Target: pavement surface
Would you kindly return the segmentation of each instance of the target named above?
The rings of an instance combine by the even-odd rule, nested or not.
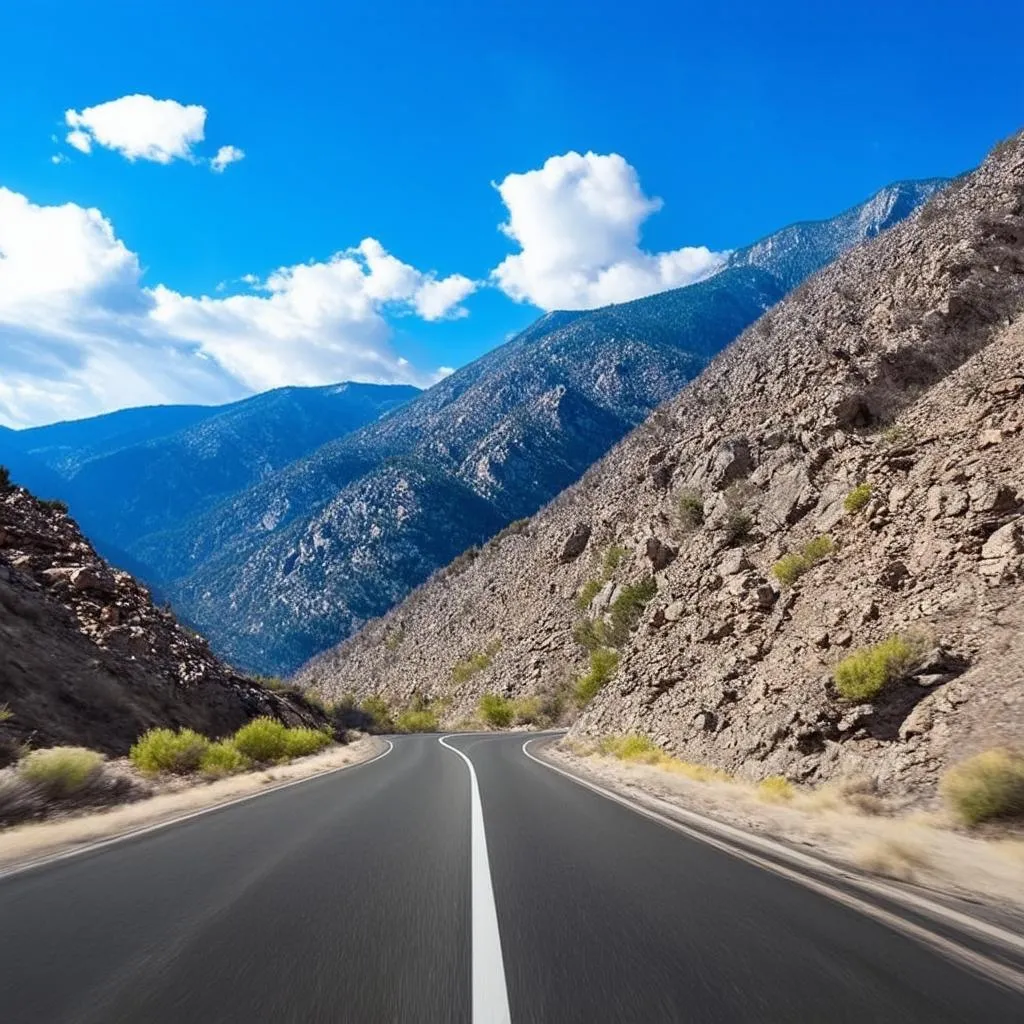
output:
[[[166,1024],[232,1022],[580,1022],[1024,1022],[1024,999],[889,928],[800,885],[661,825],[572,782],[523,754],[524,735],[485,735],[397,737],[383,758],[0,880],[0,1019],[5,1023],[74,1022]]]

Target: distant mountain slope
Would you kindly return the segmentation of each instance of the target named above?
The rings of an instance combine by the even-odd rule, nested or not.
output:
[[[581,713],[570,735],[587,741],[608,734],[640,734],[679,758],[756,780],[776,775],[800,782],[857,778],[884,791],[932,796],[944,768],[979,751],[1024,744],[1024,140],[1024,134],[999,146],[977,172],[957,182],[914,218],[849,253],[775,308],[572,487],[514,533],[440,572],[384,617],[305,667],[296,680],[324,698],[378,694],[400,709],[416,700],[437,701],[450,724],[475,714],[482,694],[538,698],[551,712]]]
[[[870,239],[904,219],[948,183],[948,179],[936,178],[926,180],[897,182],[882,189],[867,201],[831,219],[796,223],[732,254],[728,266],[755,266],[772,274],[789,290],[857,244]]]
[[[285,389],[219,410],[180,410],[195,421],[157,437],[167,411],[132,411],[105,422],[87,421],[80,451],[65,436],[74,423],[27,433],[34,457],[42,457],[68,477],[59,492],[103,551],[141,574],[212,640],[216,649],[244,666],[273,674],[292,669],[386,609],[456,554],[487,539],[508,522],[531,514],[570,484],[658,405],[675,395],[708,361],[804,277],[909,212],[939,185],[933,182],[894,185],[833,220],[790,227],[732,256],[732,265],[711,279],[687,288],[589,312],[550,312],[508,342],[382,418],[388,397],[371,391],[360,406],[357,388]]]
[[[548,313],[513,340],[435,386],[400,411],[312,454],[186,528],[151,537],[134,552],[168,588],[177,606],[210,635],[216,647],[240,663],[267,671],[285,672],[382,611],[453,556],[493,535],[500,526],[532,513],[576,479],[630,429],[701,371],[708,361],[798,281],[841,251],[875,234],[933,192],[938,183],[893,186],[833,221],[787,230],[733,256],[737,264],[701,284],[597,311]]]
[[[222,407],[163,407],[127,410],[83,421],[64,423],[13,433],[12,442],[23,454],[10,453],[13,479],[66,500],[83,527],[109,557],[124,564],[126,554],[137,570],[134,549],[137,540],[155,532],[181,526],[207,509],[331,440],[374,420],[421,393],[416,388],[402,385],[345,384],[314,388],[283,388]],[[33,482],[24,477],[27,458],[53,468],[44,488],[38,486],[39,472],[33,473]],[[0,463],[4,457],[4,435],[0,435]]]
[[[710,357],[782,295],[774,278],[754,268],[739,268],[692,287],[577,316],[549,316],[507,344],[445,379],[396,413],[328,445],[210,513],[194,526],[151,537],[133,551],[167,587],[177,607],[209,635],[216,647],[237,662],[266,671],[290,670],[395,601],[440,565],[514,519],[530,514],[576,478],[637,422],[700,371]]]

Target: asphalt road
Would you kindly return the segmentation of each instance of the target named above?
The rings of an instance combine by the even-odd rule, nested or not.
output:
[[[666,1022],[987,1022],[1024,1020],[1024,1001],[894,931],[801,886],[664,827],[584,788],[523,756],[521,735],[454,737],[448,750],[433,736],[398,737],[390,754],[375,761],[0,881],[0,1022],[209,1023],[221,1022],[502,1022]]]

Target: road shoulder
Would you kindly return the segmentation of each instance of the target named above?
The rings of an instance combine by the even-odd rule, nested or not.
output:
[[[0,876],[142,832],[169,825],[188,818],[365,763],[386,753],[389,748],[388,741],[369,736],[346,745],[333,747],[323,753],[264,770],[252,771],[210,783],[198,783],[174,792],[166,792],[135,802],[96,812],[16,826],[0,832]]]
[[[654,792],[655,785],[628,770],[634,766],[609,763],[603,758],[578,757],[545,739],[525,742],[524,754],[570,779],[663,824],[827,895],[901,930],[1014,989],[1024,992],[1024,939],[1021,926],[1022,917],[1015,909],[969,900],[946,893],[878,877],[770,836],[762,835],[686,806],[676,793]]]

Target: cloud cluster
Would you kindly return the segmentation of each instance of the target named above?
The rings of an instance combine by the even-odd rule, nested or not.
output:
[[[459,274],[442,279],[401,262],[372,238],[325,261],[281,268],[240,294],[219,298],[186,296],[160,285],[146,287],[138,257],[118,239],[111,223],[97,210],[74,205],[38,206],[19,194],[0,187],[0,423],[23,425],[88,415],[122,406],[168,402],[221,402],[282,384],[320,384],[349,379],[430,384],[443,372],[419,372],[393,350],[386,312],[414,313],[428,320],[463,314],[460,303],[477,285]]]
[[[635,170],[622,156],[571,153],[549,158],[540,169],[510,174],[496,187],[509,215],[501,230],[519,246],[520,252],[507,257],[492,273],[493,281],[510,297],[545,309],[586,309],[625,301],[695,282],[721,269],[726,256],[703,247],[689,247],[653,254],[640,249],[640,227],[647,218],[661,208],[662,200],[645,196]]]
[[[69,129],[65,142],[82,153],[89,154],[95,145],[117,152],[130,161],[143,160],[164,164],[179,160],[195,163],[204,162],[193,151],[193,147],[204,140],[207,109],[200,105],[185,105],[170,99],[159,99],[143,94],[133,94],[78,111],[71,108],[65,112],[65,122]],[[230,163],[243,159],[245,154],[241,149],[230,145],[221,147],[209,163],[212,170],[220,174]]]
[[[131,404],[226,401],[257,391],[288,384],[315,385],[348,379],[428,385],[452,368],[422,373],[393,350],[391,316],[416,316],[428,322],[468,315],[463,303],[481,284],[459,273],[441,277],[406,264],[371,237],[322,261],[281,267],[263,279],[247,273],[236,294],[225,284],[218,285],[216,297],[184,295],[160,284],[145,284],[139,257],[127,248],[100,211],[75,205],[38,206],[22,195],[0,187],[0,424],[23,425],[88,415]],[[511,298],[544,309],[584,309],[632,299],[694,282],[721,269],[727,255],[696,246],[652,253],[640,248],[640,227],[663,203],[644,194],[635,170],[622,156],[572,152],[550,158],[538,169],[509,175],[495,186],[508,212],[501,230],[519,247],[491,272],[490,282]],[[246,156],[242,148],[224,144],[210,160],[193,150],[205,138],[206,108],[133,95],[65,114],[68,144],[84,154],[103,146],[133,161],[204,163],[217,174]]]

